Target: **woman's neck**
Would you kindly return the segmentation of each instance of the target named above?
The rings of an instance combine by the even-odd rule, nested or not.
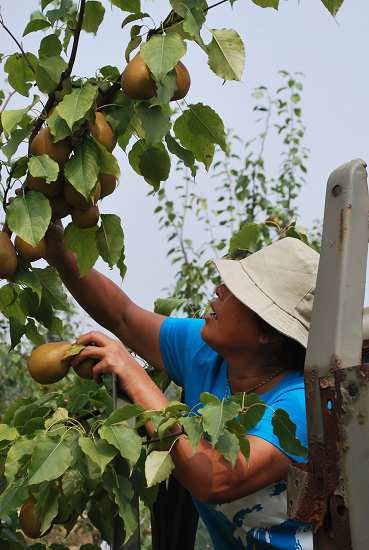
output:
[[[225,358],[228,364],[228,380],[232,393],[235,393],[251,391],[256,385],[261,384],[265,379],[265,383],[254,391],[257,393],[264,393],[270,389],[283,378],[287,372],[279,363],[268,360],[264,357],[247,357],[245,354],[242,358],[238,357],[229,358]]]

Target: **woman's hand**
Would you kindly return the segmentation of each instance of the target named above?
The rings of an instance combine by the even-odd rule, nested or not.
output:
[[[126,389],[127,382],[138,369],[143,370],[141,366],[135,360],[122,343],[118,340],[111,338],[100,332],[96,331],[92,331],[82,336],[77,340],[77,344],[85,345],[86,346],[72,362],[72,366],[75,367],[87,358],[98,360],[93,368],[93,376],[96,382],[100,383],[102,374],[116,374],[123,388]]]

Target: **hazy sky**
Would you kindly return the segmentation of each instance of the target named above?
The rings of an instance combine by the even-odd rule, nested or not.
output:
[[[358,156],[368,160],[369,132],[369,87],[368,64],[369,40],[367,30],[369,18],[369,4],[367,0],[345,0],[344,5],[336,20],[332,18],[319,0],[282,0],[279,12],[258,8],[249,0],[238,0],[232,9],[226,4],[210,11],[207,22],[208,28],[235,28],[241,35],[246,45],[247,55],[245,73],[241,83],[229,83],[225,85],[208,68],[206,58],[199,48],[190,47],[184,61],[191,73],[192,85],[187,100],[194,103],[201,101],[213,107],[222,117],[227,127],[232,128],[244,139],[251,137],[255,131],[250,94],[254,87],[261,84],[273,87],[278,83],[278,70],[301,71],[306,74],[303,108],[307,132],[306,144],[311,150],[308,183],[299,200],[302,224],[310,225],[312,220],[322,216],[326,181],[329,174],[335,167]],[[145,307],[152,307],[153,302],[172,281],[172,270],[166,258],[166,246],[164,234],[159,232],[157,218],[151,213],[156,200],[146,198],[149,186],[133,173],[124,154],[116,149],[122,170],[121,187],[113,196],[104,202],[104,211],[118,213],[121,217],[125,228],[128,271],[124,287],[134,300]],[[119,27],[125,15],[119,9],[110,9],[106,0],[107,13],[105,20],[96,38],[83,33],[74,72],[82,76],[93,74],[96,68],[108,64],[124,67],[124,52],[128,34]],[[3,17],[13,32],[20,37],[31,9],[36,9],[38,4],[35,0],[0,0]],[[153,14],[157,24],[169,11],[169,2],[161,0],[143,1],[143,10]],[[16,49],[6,34],[0,30],[0,51],[6,54]],[[41,33],[26,36],[23,42],[27,50],[36,51]],[[119,282],[118,274],[99,265],[102,269]],[[200,174],[205,186],[211,187],[206,175]],[[271,154],[268,160],[272,164],[280,160]],[[170,180],[175,182],[174,171]]]

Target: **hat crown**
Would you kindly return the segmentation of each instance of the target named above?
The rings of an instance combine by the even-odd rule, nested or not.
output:
[[[311,299],[308,295],[314,291],[316,282],[316,277],[319,260],[319,254],[310,247],[296,238],[286,237],[241,260],[242,267],[253,281],[260,289],[266,295],[283,310],[293,315],[302,316],[306,321],[310,318],[311,310]],[[304,301],[310,302],[310,307],[304,307]]]

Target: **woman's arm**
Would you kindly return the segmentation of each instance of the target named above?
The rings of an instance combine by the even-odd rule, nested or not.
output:
[[[286,478],[290,463],[290,459],[271,444],[256,436],[249,436],[250,448],[250,458],[248,462],[240,452],[234,469],[215,448],[205,440],[201,440],[195,454],[185,434],[179,436],[170,453],[175,465],[175,474],[179,481],[200,501],[215,503],[229,502],[254,492],[275,482]],[[168,404],[168,400],[143,369],[120,343],[99,333],[94,335],[97,348],[88,346],[91,341],[88,334],[80,338],[79,343],[87,345],[75,362],[81,361],[86,357],[93,357],[99,360],[93,371],[96,381],[103,374],[115,372],[124,391],[135,403],[139,404],[145,409],[164,409]],[[151,424],[147,424],[146,428],[150,436],[155,433]],[[173,433],[180,433],[179,429],[174,428]]]
[[[131,349],[153,366],[159,370],[164,369],[160,351],[159,340],[160,327],[165,317],[141,308],[134,303],[118,286],[105,276],[93,269],[85,276],[80,277],[75,258],[73,254],[65,249],[63,241],[63,226],[59,223],[53,223],[46,236],[46,260],[57,269],[62,280],[72,295],[85,311],[99,324],[114,334]]]

